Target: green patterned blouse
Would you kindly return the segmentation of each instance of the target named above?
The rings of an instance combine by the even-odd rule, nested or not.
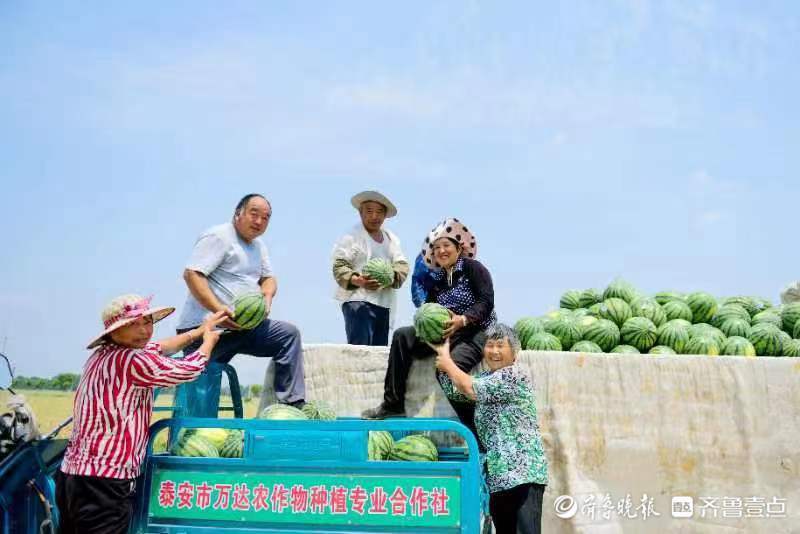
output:
[[[446,395],[454,402],[476,402],[475,421],[479,437],[487,451],[486,458],[486,480],[490,493],[505,490],[527,483],[548,484],[548,463],[544,452],[538,424],[534,390],[528,377],[516,364],[491,372],[482,373],[473,378],[473,386],[477,399],[473,401],[458,391],[449,377],[444,373],[438,373],[439,380]]]

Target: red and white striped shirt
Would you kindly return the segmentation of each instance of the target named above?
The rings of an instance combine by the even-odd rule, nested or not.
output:
[[[162,355],[160,343],[149,343],[144,349],[131,349],[112,344],[103,345],[92,354],[85,365],[75,396],[73,430],[61,467],[62,472],[69,474],[124,479],[131,479],[138,476],[145,451],[152,409],[154,387],[168,387],[195,379],[206,368],[207,358],[198,351],[182,359],[173,359]]]

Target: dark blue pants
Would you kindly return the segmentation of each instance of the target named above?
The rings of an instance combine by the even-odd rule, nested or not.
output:
[[[389,316],[390,310],[367,302],[359,301],[350,301],[342,304],[347,340],[348,344],[357,345],[388,346]]]

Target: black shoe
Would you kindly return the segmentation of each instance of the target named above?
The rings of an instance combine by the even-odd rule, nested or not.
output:
[[[287,403],[290,406],[294,407],[298,409],[302,409],[306,404],[305,400],[300,399],[302,400],[299,400]]]
[[[378,406],[378,407],[366,410],[361,415],[362,419],[382,420],[388,418],[405,418],[406,414],[404,409],[394,409],[383,404]]]

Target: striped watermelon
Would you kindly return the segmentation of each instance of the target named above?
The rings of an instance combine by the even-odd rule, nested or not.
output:
[[[631,305],[633,316],[645,317],[649,319],[658,327],[667,321],[667,317],[660,304],[653,299],[645,298],[635,300]]]
[[[752,297],[757,312],[765,311],[765,310],[774,308],[772,302],[768,299],[763,298],[759,297]]]
[[[563,308],[573,310],[581,307],[580,302],[582,291],[573,289],[567,291],[561,296],[560,301],[560,307]]]
[[[640,354],[640,351],[635,347],[628,345],[619,345],[615,347],[609,352],[613,353],[632,354]]]
[[[417,462],[428,461],[438,461],[438,451],[435,445],[429,438],[419,435],[409,435],[397,441],[394,445],[389,455],[389,460],[402,461],[413,461]]]
[[[572,317],[575,318],[579,319],[590,315],[587,308],[577,308],[573,310],[572,311]]]
[[[657,331],[657,344],[671,347],[676,353],[683,354],[690,339],[690,332],[689,327],[690,323],[681,319],[674,319],[663,324]]]
[[[791,339],[783,344],[783,356],[792,357],[800,357],[800,340],[796,339]]]
[[[749,337],[751,327],[748,321],[740,318],[730,318],[721,325],[720,330],[727,336]]]
[[[686,348],[686,354],[717,356],[720,352],[720,346],[716,339],[706,336],[697,336],[691,338]]]
[[[710,294],[703,292],[694,292],[686,296],[686,302],[689,306],[692,312],[692,321],[695,323],[709,323],[717,311],[718,307],[716,299]]]
[[[386,431],[370,431],[368,435],[368,460],[375,461],[387,460],[394,446],[394,440],[391,434]]]
[[[657,328],[651,320],[643,317],[634,317],[627,320],[620,329],[621,338],[624,343],[635,347],[642,352],[646,351],[656,344],[657,336]]]
[[[258,419],[273,420],[307,420],[308,418],[305,413],[299,409],[289,405],[277,403],[267,407],[259,414]]]
[[[583,340],[585,341],[580,341],[574,344],[570,349],[571,352],[598,353],[604,353],[603,349],[594,342]]]
[[[629,283],[621,279],[617,278],[608,285],[603,294],[603,300],[606,301],[611,298],[618,298],[623,300],[627,303],[630,304],[637,295],[635,288]]]
[[[189,434],[188,436],[178,440],[172,451],[174,455],[188,457],[219,457],[218,449],[207,439],[201,436]]]
[[[655,294],[654,298],[658,304],[663,305],[670,301],[675,300],[683,301],[684,297],[681,293],[669,291],[663,291]]]
[[[446,326],[446,322],[450,320],[450,314],[447,308],[436,303],[423,303],[414,315],[414,324],[416,336],[424,342],[436,344],[442,343],[443,339],[443,333]]]
[[[266,307],[266,302],[262,293],[256,292],[238,296],[234,300],[232,304],[234,312],[233,320],[240,327],[245,330],[250,330],[256,328],[266,318],[268,311]]]
[[[753,297],[743,296],[734,296],[724,299],[722,303],[723,307],[731,304],[741,306],[747,313],[750,318],[760,311],[759,307]]]
[[[570,347],[575,343],[581,339],[582,333],[578,321],[573,318],[568,318],[567,317],[552,320],[545,323],[545,330],[558,338],[563,347]]]
[[[308,419],[315,420],[329,421],[336,420],[337,416],[335,411],[327,402],[316,400],[312,400],[307,402],[300,410],[306,415]]]
[[[726,337],[724,333],[721,330],[706,323],[698,323],[691,326],[689,330],[691,337],[709,337],[715,340],[718,346],[720,347],[724,344]]]
[[[598,318],[590,315],[586,315],[577,319],[578,323],[581,333],[582,338],[584,337],[586,332],[592,325],[596,324],[599,320]]]
[[[583,339],[595,343],[600,347],[602,351],[608,352],[618,344],[620,340],[620,332],[618,326],[612,321],[605,319],[599,319],[585,329],[583,333]]]
[[[589,315],[597,317],[601,317],[601,311],[603,308],[603,303],[601,302],[590,306],[587,310]]]
[[[744,337],[732,336],[727,338],[721,352],[724,355],[737,355],[751,357],[755,357],[756,355],[755,349],[750,341]]]
[[[761,323],[752,327],[750,335],[748,338],[753,345],[758,356],[777,356],[783,353],[781,330],[769,323]]]
[[[754,326],[757,324],[765,323],[769,323],[774,324],[777,328],[782,328],[783,324],[782,319],[780,313],[771,310],[767,310],[758,313],[752,317],[752,325]]]
[[[787,333],[783,331],[780,331],[779,335],[781,339],[781,343],[783,347],[784,346],[791,341],[792,341],[792,337]]]
[[[681,300],[671,300],[666,302],[661,306],[668,320],[681,319],[692,322],[693,316],[692,311],[687,303]]]
[[[675,350],[668,346],[662,345],[658,345],[651,348],[648,352],[648,354],[656,354],[656,355],[660,354],[665,355],[673,355],[677,354]]]
[[[798,339],[800,339],[800,321],[796,323],[795,324],[795,325],[793,333],[793,338]]]
[[[793,332],[797,322],[800,322],[800,302],[795,302],[784,306],[781,313],[781,316],[783,324],[783,329],[787,332]]]
[[[362,269],[363,274],[376,281],[384,288],[390,287],[394,283],[395,273],[392,265],[387,259],[381,258],[372,258],[367,261]]]
[[[229,458],[239,458],[243,457],[244,443],[244,431],[235,429],[228,432],[228,436],[222,446],[220,447],[219,452],[220,457]]]
[[[738,319],[746,321],[749,326],[751,321],[751,317],[747,310],[742,306],[738,304],[725,304],[719,308],[716,314],[712,319],[711,324],[716,327],[721,329],[723,323],[731,319]]]
[[[613,297],[606,300],[601,304],[600,311],[600,315],[601,317],[612,321],[621,327],[625,322],[633,316],[630,305],[623,299]]]
[[[546,332],[541,332],[532,335],[525,346],[525,350],[548,351],[562,351],[563,347],[559,339],[555,336]]]
[[[227,429],[215,427],[209,428],[185,429],[186,435],[200,436],[208,440],[215,448],[220,449],[228,437],[230,432]]]
[[[520,341],[521,347],[526,347],[528,341],[533,334],[537,333],[544,332],[544,322],[542,319],[533,317],[524,317],[515,322],[514,329]]]
[[[588,308],[593,305],[602,302],[602,294],[596,289],[591,288],[583,291],[579,299],[579,307],[584,308]]]

